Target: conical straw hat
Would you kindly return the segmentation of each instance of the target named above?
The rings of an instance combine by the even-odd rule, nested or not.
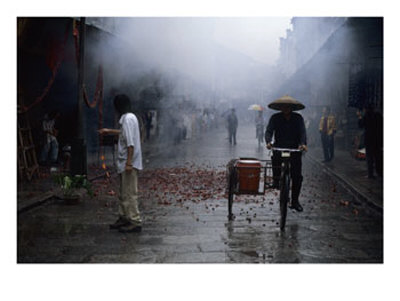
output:
[[[283,105],[289,105],[291,106],[293,111],[296,111],[304,109],[305,107],[304,105],[295,99],[287,95],[285,95],[280,98],[275,100],[268,105],[269,108],[276,110],[281,110]]]

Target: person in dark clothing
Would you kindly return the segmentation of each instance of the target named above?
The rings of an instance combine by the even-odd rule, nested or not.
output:
[[[231,145],[232,143],[235,145],[236,145],[236,133],[238,125],[238,121],[237,117],[235,113],[235,109],[233,107],[231,110],[231,115],[230,113],[227,118],[227,122],[229,137],[229,141]]]
[[[382,176],[383,174],[383,118],[381,114],[375,111],[373,105],[368,105],[363,116],[359,110],[357,113],[359,119],[358,123],[360,128],[364,128],[364,142],[366,150],[366,154],[368,173],[368,178],[372,179],[375,178],[374,173],[374,166],[377,175]]]
[[[152,126],[152,121],[153,115],[151,111],[149,111],[145,113],[145,120],[146,136],[146,140],[149,140],[150,138],[150,133]]]
[[[284,104],[280,106],[281,112],[271,116],[265,134],[266,145],[268,149],[272,149],[272,139],[274,136],[274,147],[285,148],[297,148],[307,151],[306,131],[303,117],[300,114],[292,112],[293,107],[289,104]],[[292,198],[291,207],[297,211],[301,212],[303,209],[299,202],[299,197],[303,178],[302,173],[302,156],[301,152],[291,153],[290,170],[292,181]],[[275,188],[279,188],[279,180],[281,172],[281,153],[274,151],[272,158],[274,185]]]
[[[42,123],[42,128],[44,136],[44,144],[40,156],[40,164],[47,165],[50,158],[50,164],[56,164],[58,160],[59,147],[58,138],[57,139],[58,133],[58,127],[56,123],[60,116],[60,114],[56,109],[49,114],[46,114]]]
[[[336,123],[334,115],[331,112],[330,107],[324,107],[323,111],[323,115],[320,120],[319,130],[321,134],[321,140],[323,149],[324,157],[324,162],[329,162],[333,159],[334,155],[334,136],[336,132]]]

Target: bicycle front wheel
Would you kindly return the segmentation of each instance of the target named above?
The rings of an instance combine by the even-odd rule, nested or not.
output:
[[[290,180],[289,173],[285,173],[280,182],[281,182],[280,191],[280,212],[281,216],[280,223],[280,229],[283,230],[285,229],[287,213],[287,207],[289,200]]]

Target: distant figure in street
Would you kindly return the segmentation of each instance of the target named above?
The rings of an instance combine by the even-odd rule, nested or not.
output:
[[[119,218],[115,223],[110,225],[110,229],[117,229],[121,232],[140,232],[142,228],[142,220],[138,206],[138,171],[142,169],[142,161],[140,133],[138,119],[132,112],[131,107],[130,100],[125,94],[115,96],[114,101],[114,106],[120,117],[119,123],[121,129],[110,129],[104,128],[97,131],[103,135],[119,135],[118,144],[117,171],[120,176],[119,213]]]
[[[183,122],[185,130],[186,136],[185,134],[185,139],[189,139],[188,140],[192,139],[192,121],[190,116],[186,111],[183,115]]]
[[[255,119],[256,131],[256,140],[257,138],[260,144],[264,137],[264,122],[263,111],[258,111]]]
[[[232,108],[230,113],[227,118],[228,135],[230,144],[232,144],[236,145],[236,133],[238,125],[238,120],[234,108]]]
[[[307,144],[305,126],[303,117],[299,114],[292,111],[298,108],[292,103],[290,103],[290,97],[287,104],[279,103],[279,106],[272,107],[270,103],[269,108],[279,109],[282,112],[271,115],[265,134],[266,148],[271,149],[272,147],[272,140],[274,136],[274,147],[283,148],[298,148],[307,151]],[[292,198],[291,207],[297,211],[301,212],[303,209],[299,202],[299,197],[303,178],[302,173],[302,156],[301,152],[293,152],[291,155],[290,168],[291,168],[290,172],[292,180]],[[280,152],[274,151],[272,158],[274,188],[279,189],[279,180],[281,172],[281,163],[282,161]]]
[[[368,173],[368,178],[372,179],[375,178],[374,173],[374,166],[377,175],[382,176],[383,174],[383,118],[381,114],[375,111],[373,104],[369,104],[364,110],[364,116],[359,110],[357,113],[359,119],[358,123],[360,128],[364,128],[364,142],[366,150],[366,154]]]
[[[323,114],[320,120],[319,129],[321,135],[321,139],[324,157],[324,162],[329,162],[333,159],[334,155],[334,136],[336,132],[336,123],[335,118],[330,111],[330,107],[324,107],[322,113]]]
[[[183,117],[178,114],[171,116],[169,131],[172,136],[172,140],[174,145],[176,145],[180,144],[183,138],[184,132]]]
[[[145,118],[144,118],[145,123],[146,135],[146,140],[148,141],[150,138],[150,133],[152,126],[152,121],[153,115],[151,111],[149,111],[145,113]]]
[[[42,165],[47,165],[49,158],[51,164],[57,163],[58,158],[59,146],[57,138],[58,132],[56,128],[56,120],[59,118],[60,114],[58,111],[53,111],[49,114],[45,114],[44,119],[42,123],[42,128],[44,136],[44,144],[41,153],[40,157],[40,161]]]

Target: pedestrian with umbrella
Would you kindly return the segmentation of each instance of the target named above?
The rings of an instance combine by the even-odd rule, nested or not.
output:
[[[264,119],[263,114],[264,108],[261,106],[257,104],[253,104],[248,107],[248,110],[252,110],[256,112],[257,112],[256,119],[255,117],[256,133],[256,139],[258,139],[259,146],[260,146],[264,137]]]
[[[274,147],[283,148],[296,148],[307,151],[307,145],[305,125],[303,117],[298,113],[293,112],[306,108],[303,104],[288,95],[286,95],[269,104],[268,107],[274,110],[277,110],[281,112],[272,115],[267,126],[265,134],[266,147],[271,150],[272,146],[272,141],[274,137]],[[302,173],[302,161],[301,152],[296,153],[292,153],[290,161],[290,172],[292,180],[292,198],[291,207],[297,211],[301,212],[303,209],[299,202],[299,197],[303,178]],[[279,189],[279,180],[281,172],[281,167],[282,161],[280,152],[273,151],[272,159],[274,186],[275,188]]]

